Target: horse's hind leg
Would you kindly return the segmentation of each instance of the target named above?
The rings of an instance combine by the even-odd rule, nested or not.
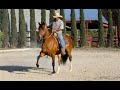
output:
[[[59,54],[58,57],[58,68],[57,72],[58,74],[60,70],[61,58],[61,54]]]
[[[38,69],[39,65],[38,63],[40,58],[41,57],[46,55],[43,53],[42,52],[41,50],[40,55],[38,55],[36,65]]]
[[[70,69],[68,70],[72,71],[72,56],[70,52],[68,55],[69,56],[70,64]]]

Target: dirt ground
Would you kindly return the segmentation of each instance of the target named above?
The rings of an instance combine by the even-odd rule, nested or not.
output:
[[[69,70],[70,64],[69,59],[66,64],[67,65],[62,65],[59,74],[55,74],[53,75],[51,74],[52,70],[52,61],[50,57],[47,58],[46,56],[41,58],[40,59],[39,63],[40,67],[38,68],[36,68],[36,59],[39,53],[40,49],[38,48],[33,48],[35,49],[30,49],[19,51],[0,52],[0,81],[99,81],[110,81],[119,81],[120,79],[120,51],[119,49],[103,48],[96,48],[78,49],[73,49],[72,53],[73,59],[73,69],[71,73]],[[57,71],[58,60],[56,55],[56,64],[55,68]]]

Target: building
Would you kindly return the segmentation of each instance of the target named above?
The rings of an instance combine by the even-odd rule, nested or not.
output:
[[[87,30],[88,29],[98,29],[98,10],[96,9],[84,9],[84,16]],[[65,12],[66,23],[69,27],[70,26],[71,20],[70,13],[71,15],[70,9],[66,9]],[[77,28],[79,29],[80,28],[79,23],[80,25],[80,10],[79,9],[75,9],[76,20]],[[108,21],[106,20],[104,16],[102,17],[103,25],[106,29],[108,25],[107,26]]]
[[[96,9],[84,9],[84,15],[85,21],[86,35],[86,39],[87,43],[90,43],[91,45],[92,42],[97,43],[98,42],[97,39],[99,38],[95,37],[92,37],[88,35],[88,29],[91,30],[91,29],[94,30],[98,30],[99,26],[98,17],[98,10]],[[67,28],[66,26],[67,31],[70,31],[71,29],[71,17],[68,15],[72,14],[70,13],[70,9],[67,9],[67,12],[65,12],[69,17],[66,16],[66,24]],[[76,23],[77,29],[79,32],[80,26],[80,10],[79,9],[75,9],[76,19]],[[107,37],[107,32],[108,24],[107,20],[103,17],[105,16],[102,17],[103,24],[106,34]],[[79,42],[79,38],[78,36],[78,40]]]

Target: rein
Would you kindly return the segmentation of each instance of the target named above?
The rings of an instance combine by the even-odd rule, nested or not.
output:
[[[43,36],[45,34],[46,30],[45,28],[44,31],[42,34]],[[53,34],[51,32],[51,34],[46,38],[51,38],[49,37]],[[44,37],[43,39],[45,39]]]
[[[51,32],[51,34],[46,38],[51,38],[49,37],[53,34]],[[45,39],[44,37],[43,39]]]
[[[45,40],[47,38],[49,38],[54,34],[52,33],[47,37],[42,39]],[[44,29],[45,32],[42,33],[45,34],[46,30],[47,29]],[[53,36],[55,38],[56,42],[57,42],[56,38]]]

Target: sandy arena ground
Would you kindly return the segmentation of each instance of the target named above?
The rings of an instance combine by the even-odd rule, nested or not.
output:
[[[70,81],[98,81],[98,80],[102,81],[107,80],[107,81],[112,80],[116,81],[120,80],[120,50],[118,49],[99,49],[95,48],[83,49],[73,49],[72,53],[73,59],[73,68],[72,72],[69,71],[70,61],[69,63],[69,59],[64,67],[62,64],[60,72],[61,73],[52,75],[51,73],[52,71],[52,62],[50,57],[47,58],[46,56],[41,58],[39,62],[40,67],[38,68],[36,68],[36,58],[39,53],[40,49],[38,48],[34,48],[36,49],[31,49],[19,51],[12,51],[0,52],[0,81],[67,81],[65,80]],[[56,56],[56,71],[57,69],[58,61]]]

